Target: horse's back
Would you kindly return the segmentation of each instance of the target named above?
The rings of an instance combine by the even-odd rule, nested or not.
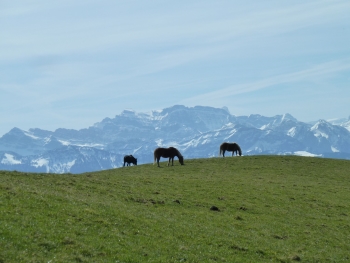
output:
[[[166,152],[166,148],[159,147],[155,149],[154,152],[154,159],[159,159],[161,157],[167,157],[166,154],[167,156]]]
[[[124,162],[132,163],[136,163],[137,161],[137,159],[132,155],[125,155],[124,158]]]
[[[174,147],[170,147],[166,148],[159,147],[154,150],[154,156],[155,158],[162,157],[167,158],[177,156],[177,155],[181,155],[178,150]]]
[[[155,149],[154,152],[154,156],[158,156],[162,154],[164,150],[164,148],[160,147],[159,147]]]
[[[135,159],[132,155],[125,155],[124,158],[124,164],[123,165],[124,167],[126,162],[127,164],[128,167],[130,163],[133,163],[132,158]]]
[[[229,144],[227,142],[223,142],[220,146],[220,148],[223,148],[227,146]]]

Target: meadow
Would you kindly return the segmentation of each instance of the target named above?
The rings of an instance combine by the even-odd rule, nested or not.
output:
[[[291,156],[244,156],[236,157],[185,160],[185,165],[181,166],[176,159],[173,166],[167,167],[165,162],[161,162],[161,167],[151,164],[140,165],[84,174],[44,174],[0,171],[0,263],[11,262],[206,262],[350,262],[350,161],[342,160]]]

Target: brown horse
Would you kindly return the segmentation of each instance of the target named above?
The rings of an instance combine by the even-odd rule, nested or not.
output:
[[[161,157],[165,158],[169,158],[168,165],[169,167],[170,163],[170,160],[172,160],[172,165],[173,167],[174,156],[178,157],[180,164],[182,165],[184,164],[183,159],[184,161],[183,157],[179,151],[175,148],[174,147],[164,148],[159,147],[154,150],[154,165],[157,160],[158,167],[160,167],[159,165],[159,161]]]
[[[240,146],[236,143],[229,143],[225,142],[220,145],[220,149],[219,156],[221,156],[225,157],[225,151],[232,151],[232,157],[236,151],[236,155],[242,156],[242,152]],[[238,155],[237,153],[238,151]]]

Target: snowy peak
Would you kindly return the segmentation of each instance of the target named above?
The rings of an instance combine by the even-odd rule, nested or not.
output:
[[[276,115],[274,118],[273,122],[270,123],[271,126],[277,126],[282,124],[283,123],[296,123],[298,122],[297,119],[296,119],[291,115],[287,113],[287,114],[280,115]]]
[[[274,117],[267,117],[257,114],[252,114],[248,116],[238,116],[236,117],[236,121],[242,124],[257,128],[262,130],[266,130],[273,129],[280,125],[283,123],[290,122],[295,123],[299,122],[293,116],[287,113],[287,114],[272,116]]]
[[[109,130],[118,129],[119,126],[137,126],[148,125],[152,122],[152,118],[149,114],[143,113],[136,113],[135,111],[129,110],[125,110],[121,112],[121,114],[117,115],[112,119],[110,118],[106,118],[102,120],[102,122],[95,123],[91,129],[95,128],[103,130]]]
[[[349,131],[350,131],[350,115],[347,120],[345,119],[341,119],[344,121],[341,121],[335,125],[338,125],[342,127],[343,127]]]
[[[283,115],[282,114],[281,121],[288,120],[295,122],[298,122],[298,120],[291,115],[292,114],[287,113]]]
[[[333,125],[325,120],[319,120],[317,123],[312,126],[310,130],[314,133],[316,137],[321,136],[327,138],[328,138],[330,133],[333,133],[336,128],[337,127]]]
[[[350,131],[350,116],[347,118],[339,118],[326,120],[333,125],[335,125],[343,127],[349,131]]]
[[[20,129],[16,127],[12,129],[7,133],[0,138],[5,139],[19,139],[27,137],[27,135],[25,131]]]
[[[330,129],[332,129],[331,124],[324,120],[319,120],[316,124],[312,126],[310,130],[314,133],[315,137],[321,137],[328,138],[329,136]]]
[[[31,128],[33,129],[29,129],[29,133],[36,137],[42,138],[47,137],[48,137],[52,136],[53,132],[40,129],[36,128]]]
[[[349,131],[350,131],[350,119],[349,121],[342,123],[341,126],[345,128]]]
[[[319,145],[323,147],[323,151],[327,151],[336,153],[343,152],[349,152],[350,142],[349,131],[345,128],[341,126],[337,125],[333,125],[325,120],[320,120],[312,126],[310,130],[317,139],[319,143]]]
[[[151,114],[141,113],[137,113],[131,110],[124,110],[121,114],[117,115],[113,119],[107,118],[102,121],[102,122],[94,124],[93,128],[96,128],[100,130],[107,130],[114,131],[115,134],[119,133],[123,130],[128,130],[141,129],[144,133],[144,129],[151,129],[160,133],[168,133],[172,131],[178,134],[185,134],[194,135],[188,133],[205,132],[214,129],[218,129],[230,122],[234,117],[229,114],[226,110],[209,107],[197,106],[192,108],[179,105],[175,105],[175,106],[158,111],[152,111]]]
[[[283,114],[285,115],[277,115],[271,118],[267,119],[266,118],[266,123],[265,123],[259,128],[262,130],[266,130],[279,128],[282,132],[283,129],[286,133],[287,129],[288,131],[292,128],[296,126],[297,126],[298,122],[292,115],[288,114]]]
[[[223,109],[218,109],[210,107],[197,106],[192,108],[188,108],[183,106],[178,105],[164,110],[162,112],[163,117],[160,121],[159,126],[162,127],[176,124],[184,129],[188,129],[195,130],[199,132],[205,132],[211,130],[220,128],[229,122],[230,122],[233,117],[226,111]]]

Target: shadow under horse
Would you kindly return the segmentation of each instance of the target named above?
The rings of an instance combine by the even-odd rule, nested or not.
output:
[[[233,156],[235,152],[237,157],[238,153],[240,157],[242,154],[242,152],[240,146],[236,143],[229,143],[225,142],[220,145],[220,149],[219,156],[221,156],[225,157],[225,151],[231,151]]]
[[[165,158],[169,158],[168,165],[169,167],[170,163],[170,159],[172,162],[172,167],[173,165],[174,158],[175,156],[178,158],[181,165],[184,165],[184,159],[179,150],[173,147],[165,148],[159,147],[154,150],[154,165],[156,161],[159,168],[159,161],[161,157]]]

